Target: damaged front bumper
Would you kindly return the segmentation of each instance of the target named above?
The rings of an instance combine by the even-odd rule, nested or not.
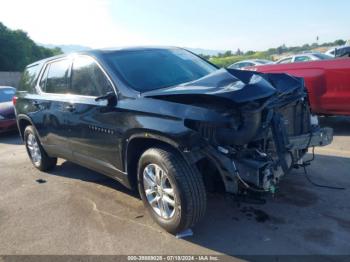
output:
[[[223,181],[227,192],[238,193],[242,187],[263,191],[274,191],[281,177],[289,173],[292,168],[299,166],[309,147],[329,145],[333,140],[333,132],[331,128],[319,128],[317,116],[312,116],[303,79],[294,77],[284,74],[259,74],[245,71],[233,70],[221,71],[216,75],[211,77],[210,86],[216,79],[221,79],[213,90],[187,100],[183,96],[179,96],[179,90],[170,90],[165,99],[185,103],[197,99],[203,98],[202,104],[198,102],[198,107],[204,106],[211,109],[208,113],[202,113],[208,118],[202,118],[198,116],[185,117],[184,125],[188,128],[195,131],[201,137],[200,150],[204,157],[209,158],[219,172]],[[201,171],[208,171],[205,165],[201,163]],[[205,78],[201,83],[209,84]],[[210,112],[218,113],[215,118]],[[194,94],[192,89],[186,91]],[[242,88],[237,88],[238,82]],[[226,83],[221,87],[219,83]],[[193,90],[198,90],[198,86]]]
[[[309,147],[320,146],[325,146],[331,143],[333,139],[333,130],[329,128],[314,127],[312,132],[296,136],[288,136],[288,143],[282,152],[277,152],[276,158],[273,158],[267,154],[257,151],[253,154],[243,157],[239,154],[226,147],[207,147],[204,151],[208,158],[212,160],[220,174],[225,186],[226,192],[237,194],[242,188],[242,182],[246,188],[248,186],[255,190],[270,192],[274,192],[277,184],[282,176],[288,173],[303,157]]]
[[[320,146],[325,146],[330,144],[333,140],[333,129],[331,128],[326,127],[324,128],[320,128],[316,131],[309,133],[311,134],[306,134],[302,135],[289,137],[289,144],[288,148],[295,150],[301,150],[309,147]]]

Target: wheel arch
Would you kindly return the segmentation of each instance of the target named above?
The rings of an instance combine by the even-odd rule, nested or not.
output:
[[[20,135],[23,141],[24,137],[24,132],[25,128],[29,125],[32,125],[34,128],[36,130],[32,120],[31,119],[31,118],[26,115],[22,115],[22,114],[17,116],[17,123]]]
[[[128,175],[129,184],[131,185],[131,188],[137,188],[137,170],[138,162],[143,152],[152,147],[161,147],[178,152],[181,156],[188,164],[197,168],[201,175],[205,183],[207,190],[212,191],[224,190],[229,185],[227,179],[224,173],[213,158],[210,157],[205,153],[200,150],[188,152],[184,152],[182,146],[173,140],[158,134],[144,133],[140,134],[134,135],[128,139],[124,156],[124,163],[125,169]]]
[[[137,188],[137,167],[139,159],[144,151],[152,147],[160,147],[169,148],[170,150],[174,150],[183,155],[181,150],[180,145],[173,140],[166,137],[158,134],[146,133],[136,134],[131,136],[127,141],[124,151],[124,166],[126,171],[128,175],[129,182],[132,188]]]

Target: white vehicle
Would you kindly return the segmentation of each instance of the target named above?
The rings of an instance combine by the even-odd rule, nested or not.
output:
[[[333,57],[322,53],[305,53],[307,54],[302,54],[290,56],[283,58],[277,61],[276,64],[284,64],[289,63],[302,62],[313,61],[330,59]]]
[[[246,60],[234,63],[229,66],[228,67],[228,68],[233,69],[243,69],[247,67],[263,65],[268,64],[272,64],[273,62],[269,60],[261,59],[253,59],[251,60]]]

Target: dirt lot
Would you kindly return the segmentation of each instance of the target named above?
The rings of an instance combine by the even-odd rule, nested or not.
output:
[[[137,196],[109,178],[60,159],[56,169],[49,173],[42,173],[33,168],[26,154],[25,149],[16,133],[0,135],[0,254],[223,254],[229,254],[233,256],[261,254],[350,254],[350,119],[344,118],[323,119],[323,123],[332,126],[336,132],[334,143],[327,147],[316,150],[316,159],[308,170],[311,179],[318,183],[346,187],[346,190],[333,190],[316,187],[310,184],[300,170],[296,170],[280,183],[280,191],[273,197],[268,195],[266,204],[238,203],[229,197],[221,195],[210,195],[206,218],[193,229],[194,236],[183,239],[177,239],[154,224]]]

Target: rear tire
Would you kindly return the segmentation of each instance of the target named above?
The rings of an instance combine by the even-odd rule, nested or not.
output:
[[[25,128],[24,135],[24,140],[28,155],[34,166],[38,169],[42,171],[47,171],[52,169],[56,166],[57,160],[57,158],[53,158],[48,156],[46,152],[42,146],[33,126],[30,125]]]
[[[156,222],[167,231],[174,234],[180,232],[193,226],[204,216],[206,208],[206,190],[201,176],[197,169],[192,167],[183,159],[181,155],[174,150],[166,148],[150,148],[143,153],[139,160],[138,169],[138,186],[140,194],[144,204]]]

